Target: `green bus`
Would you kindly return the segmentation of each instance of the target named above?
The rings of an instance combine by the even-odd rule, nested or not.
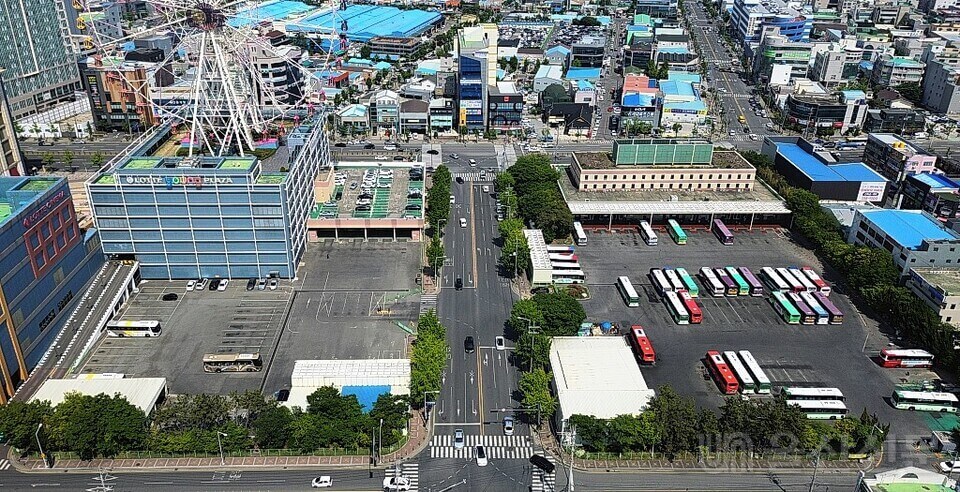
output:
[[[898,409],[909,410],[915,410],[933,412],[942,412],[957,413],[958,399],[953,393],[939,392],[913,391],[898,390],[893,393],[892,398],[893,406]]]
[[[699,290],[698,286],[695,281],[684,268],[677,267],[675,270],[678,275],[685,286],[690,296],[695,298],[699,296]]]
[[[771,295],[768,299],[770,303],[785,322],[789,324],[799,324],[800,320],[800,313],[780,291],[771,291]]]
[[[679,245],[685,245],[687,241],[687,235],[677,222],[673,219],[668,219],[668,232],[673,240]]]
[[[736,268],[728,266],[724,268],[730,276],[733,281],[737,284],[738,288],[738,296],[746,296],[750,294],[750,286]]]

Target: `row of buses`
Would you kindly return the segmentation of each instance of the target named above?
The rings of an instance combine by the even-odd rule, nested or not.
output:
[[[232,372],[258,372],[262,370],[262,359],[259,353],[225,353],[221,354],[205,354],[202,361],[204,372],[209,373]],[[161,335],[162,329],[160,322],[156,320],[111,320],[106,324],[105,329],[109,337],[157,337]]]
[[[711,230],[724,245],[732,245],[734,240],[732,233],[730,231],[720,219],[715,219],[711,224]],[[667,231],[671,238],[679,245],[685,245],[687,241],[687,234],[675,219],[669,219],[667,222]],[[645,242],[649,246],[654,246],[658,244],[658,237],[649,222],[645,221],[641,221],[639,227],[641,235]]]
[[[730,296],[753,296],[758,297],[763,295],[763,285],[748,267],[726,267],[702,267],[699,273],[705,289],[715,297]]]
[[[787,404],[799,407],[808,419],[836,420],[844,418],[848,412],[845,402],[845,397],[838,388],[804,387],[784,387],[780,389],[780,393],[786,400]]]
[[[746,350],[736,351],[726,351],[721,354],[719,351],[711,350],[706,353],[706,367],[711,377],[723,394],[732,395],[738,392],[745,393],[769,394],[771,390],[771,382],[750,352]]]
[[[768,300],[782,320],[789,324],[843,324],[843,313],[828,299],[823,294],[805,292],[797,293],[793,292],[785,293],[773,290]]]
[[[586,275],[579,262],[579,258],[574,252],[574,246],[548,245],[547,248],[552,271],[551,276],[552,281],[557,284],[571,284],[584,283]]]
[[[829,296],[832,291],[831,287],[813,270],[808,267],[796,268],[798,267],[781,267],[777,268],[769,267],[763,267],[760,272],[763,280],[771,291],[790,292],[801,293],[799,292],[819,293],[825,296]]]
[[[703,316],[701,308],[694,299],[699,296],[699,287],[686,270],[682,268],[675,268],[666,267],[662,269],[653,267],[650,271],[650,278],[655,288],[664,301],[672,317],[677,324],[698,324],[702,322]]]

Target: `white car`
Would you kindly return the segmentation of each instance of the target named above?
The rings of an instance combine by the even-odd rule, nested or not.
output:
[[[320,476],[312,480],[311,484],[311,488],[328,488],[332,487],[332,478],[329,476]]]
[[[461,218],[460,217],[459,222],[461,228],[465,228],[467,226],[467,222],[465,218]]]
[[[225,291],[227,287],[229,280],[230,279],[221,279],[219,284],[217,288],[218,291]]]
[[[192,279],[188,281],[186,286],[186,290],[194,290],[197,282],[197,281]]]
[[[206,289],[206,288],[208,284],[209,280],[204,278],[197,281],[195,286],[195,290],[201,291]]]
[[[454,445],[455,449],[463,449],[465,445],[464,433],[462,429],[456,429],[454,433]]]
[[[948,461],[940,462],[938,465],[939,470],[945,473],[949,473],[953,472],[960,471],[960,462]]]
[[[503,429],[504,435],[508,436],[512,436],[514,433],[514,420],[512,416],[508,416],[503,419]]]
[[[378,155],[373,158],[376,160],[381,161],[385,161],[389,159],[387,156],[382,155]]]
[[[272,290],[276,290],[278,286],[278,280],[275,278],[271,278],[269,281],[269,289]]]
[[[476,457],[477,464],[480,468],[488,465],[488,461],[484,446],[476,446]]]
[[[393,476],[389,477],[385,477],[383,481],[383,489],[392,492],[396,491],[399,492],[405,492],[410,490],[410,482],[408,478],[401,476]]]
[[[470,159],[469,161],[469,165],[472,167],[476,167],[477,163],[478,162],[474,159]]]
[[[495,344],[496,350],[502,351],[505,350],[505,338],[502,336],[499,336],[495,337]]]
[[[454,195],[450,195],[449,203],[454,205],[456,200]]]

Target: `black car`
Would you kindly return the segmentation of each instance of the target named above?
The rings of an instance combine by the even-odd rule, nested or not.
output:
[[[256,286],[257,280],[256,278],[250,278],[247,283],[246,286],[246,291],[250,291],[254,290]]]
[[[538,287],[531,289],[531,294],[535,295],[538,294],[544,294],[549,293],[549,289],[546,287],[540,286],[542,287]]]
[[[344,142],[337,142],[333,145],[336,147],[346,147],[346,143]]]
[[[463,177],[459,176],[458,176],[455,178],[457,183],[460,184],[464,183],[464,181]]]
[[[401,156],[398,155],[393,158],[394,161],[401,161],[405,160],[405,157]]]
[[[438,155],[439,153],[440,152],[435,149],[431,149],[427,151],[427,154],[434,155]]]
[[[471,336],[467,336],[464,341],[464,349],[466,353],[473,353],[475,350],[475,342],[473,337]]]
[[[281,389],[274,393],[275,400],[279,402],[285,402],[289,399],[290,390],[285,388]]]
[[[174,301],[178,300],[178,294],[176,293],[167,293],[162,296],[162,300],[167,301]]]
[[[212,278],[209,284],[208,290],[212,291],[216,291],[220,284],[220,279],[214,278],[213,280]]]
[[[462,290],[463,286],[463,282],[461,277],[456,277],[455,282],[455,289],[458,290]]]
[[[421,209],[421,205],[415,204],[409,204],[405,206],[405,210],[410,211],[417,211]]]
[[[355,211],[369,211],[371,210],[371,206],[369,205],[358,205],[357,207],[356,205]]]
[[[372,143],[366,143],[363,148],[366,149],[374,149],[377,147]]]

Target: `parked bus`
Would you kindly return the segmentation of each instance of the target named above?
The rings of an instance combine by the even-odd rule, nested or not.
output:
[[[679,267],[675,269],[677,274],[680,278],[690,296],[695,298],[699,296],[699,288],[695,281],[684,268]]]
[[[681,281],[680,277],[675,270],[669,267],[664,267],[663,271],[671,285],[674,291],[685,289],[685,284]]]
[[[566,262],[578,262],[578,256],[572,253],[549,253],[548,257],[551,261]]]
[[[846,401],[843,393],[837,388],[816,388],[794,387],[782,387],[779,393],[784,396],[786,400],[829,400]]]
[[[105,328],[109,337],[153,337],[160,336],[161,332],[161,326],[159,321],[153,320],[143,320],[139,321],[125,320],[112,320],[107,323]]]
[[[791,292],[786,294],[790,301],[797,309],[801,315],[800,320],[800,324],[816,324],[817,320],[817,315],[806,303],[798,293]]]
[[[798,293],[806,290],[802,283],[798,280],[790,273],[788,269],[783,267],[780,267],[776,269],[777,274],[790,286],[790,291]]]
[[[689,315],[689,321],[693,324],[700,324],[702,321],[702,312],[699,306],[686,290],[679,290],[677,293],[681,300]]]
[[[557,284],[577,284],[585,282],[585,273],[581,270],[554,269],[551,271],[552,281]]]
[[[893,406],[898,409],[907,410],[915,410],[933,412],[942,412],[957,413],[958,399],[954,394],[943,392],[901,391],[894,391],[891,398]]]
[[[668,309],[676,324],[689,324],[689,314],[680,299],[677,293],[672,291],[665,294],[665,302],[667,305]]]
[[[578,262],[560,261],[551,261],[551,267],[555,270],[582,270],[581,266]]]
[[[742,362],[750,372],[756,384],[756,392],[762,394],[770,394],[772,387],[771,382],[752,355],[750,351],[746,350],[740,350],[739,355],[740,359]]]
[[[724,351],[723,355],[737,379],[739,383],[739,389],[741,393],[752,393],[756,392],[756,386],[754,380],[740,360],[736,352],[734,351]]]
[[[882,367],[896,367],[925,368],[932,367],[932,363],[934,358],[933,354],[921,349],[882,349],[880,353],[881,362]]]
[[[640,325],[632,325],[631,330],[630,341],[638,361],[643,364],[656,364],[656,354],[649,339]]]
[[[573,221],[575,243],[579,246],[584,246],[587,242],[587,237],[581,223],[578,221]]]
[[[808,292],[803,292],[799,294],[805,303],[813,310],[817,317],[816,324],[829,324],[829,314],[819,303],[812,293]]]
[[[668,231],[672,239],[679,245],[685,245],[687,241],[687,236],[684,230],[680,226],[674,219],[668,219]]]
[[[738,380],[728,365],[717,350],[706,351],[706,365],[709,372],[720,390],[725,394],[731,395],[737,393],[739,386]]]
[[[835,400],[793,400],[786,403],[796,406],[800,408],[802,412],[806,414],[806,419],[825,420],[834,420],[843,419],[847,413],[847,409],[844,402]]]
[[[662,270],[657,268],[652,268],[650,271],[650,275],[653,285],[659,294],[662,296],[669,292],[673,292],[673,287]]]
[[[818,292],[819,292],[825,296],[829,296],[832,290],[829,284],[820,277],[814,270],[809,267],[802,267],[801,271],[816,287]]]
[[[716,297],[725,295],[726,289],[725,285],[719,280],[713,270],[708,267],[702,267],[700,270],[700,276],[704,283],[705,288],[709,290],[712,295]]]
[[[618,277],[616,286],[628,307],[639,307],[640,303],[640,299],[631,282],[627,276]]]
[[[752,296],[759,297],[763,295],[763,285],[748,267],[740,267],[739,271],[742,277],[747,283],[749,287],[749,294]]]
[[[789,267],[788,270],[792,276],[798,280],[807,292],[816,292],[818,289],[816,285],[798,268],[794,267]]]
[[[658,244],[658,237],[651,226],[647,221],[640,221],[640,232],[645,242],[649,246],[654,246]]]
[[[737,296],[740,290],[738,285],[723,268],[714,268],[717,277],[724,286],[725,288],[725,296]]]
[[[715,219],[712,224],[712,230],[713,232],[721,242],[722,244],[727,245],[732,245],[734,242],[734,238],[732,234],[722,221],[719,219]]]
[[[776,272],[772,267],[763,267],[761,270],[761,277],[766,283],[768,288],[772,291],[784,292],[792,289]]]
[[[737,295],[745,296],[750,294],[750,286],[740,274],[738,270],[732,266],[728,266],[724,268],[731,278],[737,285],[738,288]]]
[[[768,299],[770,303],[785,322],[789,324],[798,324],[800,321],[800,312],[794,307],[783,293],[779,291],[772,291],[771,295]]]
[[[232,372],[258,372],[262,370],[262,360],[259,353],[237,353],[233,354],[205,354],[203,357],[203,371],[209,373]]]
[[[813,294],[820,304],[828,313],[830,317],[829,322],[831,324],[843,324],[844,314],[823,294],[819,292]]]
[[[548,253],[572,254],[575,251],[574,246],[552,245],[548,245],[546,246]]]

